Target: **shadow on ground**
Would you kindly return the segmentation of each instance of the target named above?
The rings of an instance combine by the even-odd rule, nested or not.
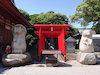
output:
[[[59,61],[59,65],[56,67],[72,67],[72,65],[66,63],[60,62]]]
[[[0,61],[0,75],[4,73],[4,72],[9,70],[13,67],[4,67]]]
[[[39,67],[47,67],[47,64],[45,62],[45,58],[44,58],[40,61],[42,62],[34,61],[31,63],[26,65],[26,66]],[[59,62],[58,60],[58,65],[54,67],[72,67],[72,65],[68,64],[65,62]],[[50,64],[51,66],[49,67],[53,67],[52,64]]]
[[[2,74],[6,71],[10,69],[11,69],[11,67],[7,67],[3,68],[4,67],[0,68],[0,74]]]

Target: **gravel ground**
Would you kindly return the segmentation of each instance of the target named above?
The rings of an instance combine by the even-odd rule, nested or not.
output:
[[[70,60],[66,62],[66,63],[62,61],[60,63],[59,61],[59,66],[57,67],[46,67],[46,64],[45,66],[44,62],[39,63],[37,62],[36,62],[32,64],[27,65],[18,67],[12,67],[14,68],[9,67],[3,68],[4,67],[0,68],[0,75],[100,75],[100,61],[98,61],[98,64],[94,65],[83,65],[79,63],[75,60]],[[100,56],[100,53],[97,54]]]
[[[1,68],[0,71],[0,75],[100,75],[100,66],[88,66],[74,67],[76,66],[72,67],[67,66],[69,67],[37,67],[27,66],[23,66],[25,67],[20,67],[6,68]]]
[[[75,60],[72,60],[68,61],[66,63],[62,62],[58,63],[61,65],[57,67],[46,67],[46,65],[44,64],[32,64],[24,66],[16,67],[11,68],[11,67],[4,68],[0,68],[0,75],[100,75],[100,64],[94,65],[83,65],[79,63]]]

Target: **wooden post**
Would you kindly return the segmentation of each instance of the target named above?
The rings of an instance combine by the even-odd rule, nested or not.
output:
[[[62,28],[62,32],[61,33],[58,37],[58,47],[60,51],[61,49],[61,51],[64,56],[64,60],[66,63],[66,55],[65,42],[65,33],[64,28]]]

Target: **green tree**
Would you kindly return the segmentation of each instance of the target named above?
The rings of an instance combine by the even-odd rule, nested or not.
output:
[[[71,22],[76,22],[76,21],[80,23],[81,25],[86,26],[91,22],[93,22],[94,25],[98,24],[100,21],[100,0],[83,0],[83,2],[81,4],[76,7],[76,11],[75,14],[70,16]]]
[[[94,29],[96,33],[99,34],[100,34],[100,23],[98,23],[92,27],[93,31]]]
[[[34,15],[30,15],[30,22],[33,24],[38,24],[38,21],[37,16],[40,14],[32,14]]]
[[[78,29],[73,27],[71,24],[70,27],[67,31],[71,31],[70,32],[69,34],[64,37],[67,38],[76,34],[77,32],[78,34]]]
[[[50,11],[44,14],[44,13],[30,15],[30,17],[31,21],[29,22],[36,24],[68,24],[68,17],[67,19],[66,15],[61,14],[57,13],[52,12],[54,11]]]

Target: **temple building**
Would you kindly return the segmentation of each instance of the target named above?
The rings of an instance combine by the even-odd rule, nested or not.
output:
[[[14,1],[15,0],[0,0],[0,47],[3,46],[5,46],[9,44],[10,46],[12,41],[13,35],[12,34],[13,26],[16,24],[22,24],[26,27],[28,27],[32,26],[25,18],[19,11],[16,7]]]

